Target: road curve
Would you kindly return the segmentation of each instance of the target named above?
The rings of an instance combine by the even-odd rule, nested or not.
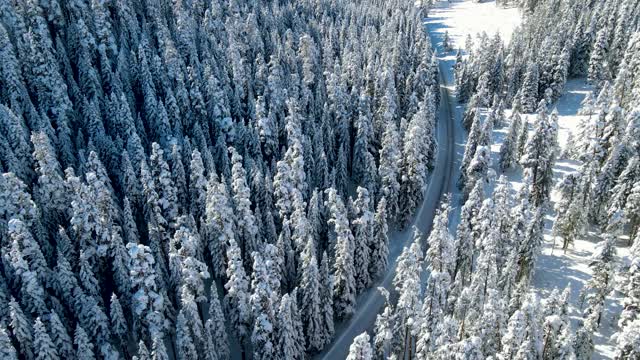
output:
[[[390,235],[389,263],[387,272],[384,277],[375,281],[371,288],[358,296],[355,314],[346,321],[336,325],[336,334],[332,341],[324,351],[318,354],[313,358],[330,360],[343,359],[347,357],[350,345],[355,337],[366,331],[372,334],[377,314],[381,311],[384,304],[384,299],[376,289],[381,286],[392,292],[392,281],[395,275],[397,260],[403,248],[411,243],[413,237],[411,225],[404,230]],[[439,119],[437,123],[437,133],[438,149],[434,168],[431,174],[424,201],[412,223],[425,234],[430,233],[435,212],[443,195],[452,191],[452,180],[455,169],[454,163],[455,159],[454,147],[455,141],[455,125],[451,103],[452,99],[443,76],[443,63],[439,62],[441,102],[439,108]]]

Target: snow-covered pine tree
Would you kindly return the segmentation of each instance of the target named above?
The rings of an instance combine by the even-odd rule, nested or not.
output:
[[[5,327],[4,324],[0,324],[0,354],[3,359],[12,360],[18,360],[18,356]]]
[[[206,333],[209,338],[208,342],[212,348],[207,350],[217,355],[217,359],[224,359],[228,358],[230,352],[225,317],[219,300],[217,287],[214,281],[211,286],[209,294],[209,307],[208,311],[209,317],[205,323],[205,327]]]
[[[354,203],[355,214],[356,218],[352,222],[354,229],[354,274],[356,286],[356,292],[360,293],[370,285],[371,280],[369,272],[370,262],[370,249],[373,239],[373,214],[371,210],[371,200],[369,196],[368,190],[362,187],[356,189],[358,196]]]
[[[414,239],[410,247],[405,247],[397,261],[398,263],[393,282],[394,287],[399,295],[396,306],[397,318],[395,331],[400,335],[396,340],[397,351],[404,352],[410,351],[414,346],[414,339],[418,334],[420,322],[422,302],[422,285],[420,281],[423,269],[422,264],[423,259],[422,246],[422,239],[423,235],[416,227],[414,230]]]
[[[383,136],[382,143],[382,147],[380,153],[380,164],[378,170],[380,178],[380,186],[382,194],[387,200],[388,212],[389,219],[392,221],[397,217],[399,210],[398,201],[400,188],[399,177],[399,167],[401,163],[401,152],[396,122],[390,120],[386,125]]]
[[[610,71],[607,59],[607,54],[609,50],[609,28],[604,27],[597,32],[595,41],[591,50],[588,68],[588,77],[589,81],[595,84],[598,89],[603,81],[610,79],[609,71]]]
[[[128,265],[130,272],[131,289],[132,293],[131,304],[133,314],[140,323],[144,324],[150,336],[161,336],[164,332],[165,323],[164,312],[164,298],[158,285],[157,273],[154,266],[155,260],[149,247],[141,244],[129,243],[127,249],[129,256]],[[76,330],[76,340],[78,336],[78,328],[84,334],[84,330],[78,327]]]
[[[251,254],[255,251],[259,251],[260,247],[258,236],[258,229],[256,225],[256,220],[251,209],[250,190],[247,184],[246,176],[246,172],[242,164],[242,158],[232,146],[229,150],[231,156],[232,170],[232,176],[231,180],[233,192],[233,202],[235,206],[236,218],[236,228],[238,236],[238,243],[243,254]]]
[[[373,352],[371,347],[369,335],[365,332],[355,337],[353,342],[349,350],[346,360],[369,360],[373,359]]]
[[[532,113],[535,111],[538,104],[538,95],[539,71],[538,66],[535,62],[531,62],[527,67],[527,70],[523,82],[520,94],[520,100],[522,107],[523,113]]]
[[[270,265],[260,252],[253,252],[252,256],[254,260],[251,285],[253,292],[250,297],[250,302],[252,310],[253,328],[251,336],[251,341],[254,359],[271,359],[276,357],[277,352],[276,345],[277,341],[276,334],[276,308],[277,304],[273,302],[274,294],[277,298],[278,289],[272,288],[270,277],[277,275],[270,272]]]
[[[442,44],[443,49],[446,53],[451,51],[452,49],[450,42],[451,42],[450,38],[449,37],[448,31],[445,31],[445,33],[443,37]]]
[[[636,359],[640,354],[640,347],[638,344],[638,340],[640,337],[640,320],[636,319],[631,322],[626,326],[625,326],[621,332],[617,334],[616,341],[616,351],[614,359],[619,360]]]
[[[73,341],[66,327],[62,322],[60,318],[55,311],[52,311],[49,316],[49,327],[51,334],[51,339],[60,356],[63,358],[70,358],[74,356]]]
[[[405,133],[403,141],[403,158],[400,170],[401,184],[399,197],[400,211],[401,217],[399,220],[402,225],[406,225],[414,214],[423,198],[426,182],[428,168],[431,166],[436,149],[436,145],[434,123],[435,110],[433,108],[433,94],[427,93],[425,100],[422,104],[418,112],[413,116]]]
[[[450,206],[449,202],[451,197],[447,196],[441,205],[436,214],[431,232],[427,240],[429,246],[426,253],[427,269],[429,276],[426,287],[422,308],[422,322],[416,345],[416,356],[420,359],[424,359],[437,349],[438,328],[447,313],[447,300],[455,258],[454,239],[448,231]]]
[[[196,148],[191,155],[189,181],[189,211],[199,225],[205,216],[207,189],[207,180],[205,176],[205,171],[203,161],[200,153]]]
[[[232,240],[235,244],[235,219],[225,181],[219,182],[215,173],[210,175],[207,187],[206,207],[205,211],[204,230],[211,258],[214,277],[218,278],[222,278],[226,272],[225,255],[228,245]]]
[[[81,360],[95,360],[96,358],[94,351],[94,344],[90,340],[87,334],[82,327],[78,324],[76,327],[74,335],[74,343],[76,346],[76,359]]]
[[[500,168],[503,172],[513,166],[517,163],[518,143],[518,135],[521,133],[522,121],[517,109],[514,110],[510,118],[510,122],[507,134],[500,148],[500,155],[499,164]]]
[[[607,233],[599,245],[597,250],[592,256],[590,266],[592,270],[592,277],[584,286],[580,295],[582,302],[587,304],[584,310],[584,318],[594,322],[594,330],[597,330],[600,324],[606,298],[612,290],[614,283],[614,275],[616,256],[615,237]]]
[[[35,321],[33,329],[34,329],[34,351],[36,355],[36,359],[41,360],[54,360],[59,359],[59,355],[57,350],[48,333],[46,328],[44,324],[38,316]]]
[[[304,328],[308,351],[312,352],[321,350],[324,344],[324,338],[322,328],[322,321],[320,287],[321,286],[319,274],[317,258],[315,254],[315,243],[310,235],[302,257],[302,277],[300,283],[301,294],[302,298],[301,309],[301,315]]]
[[[536,124],[532,135],[528,140],[525,147],[525,151],[520,161],[523,166],[527,170],[531,177],[532,185],[531,197],[534,205],[539,206],[547,200],[550,193],[552,182],[552,167],[555,161],[555,155],[557,143],[557,124],[546,114],[546,103],[543,99],[539,104]]]
[[[349,224],[346,208],[337,192],[334,188],[326,189],[327,200],[325,205],[330,213],[330,218],[329,222],[332,226],[336,235],[334,268],[333,277],[333,290],[334,302],[333,302],[335,314],[339,319],[347,318],[353,314],[354,310],[356,291],[355,276],[354,253],[354,239]]]
[[[456,230],[455,246],[456,252],[455,259],[455,265],[453,275],[453,279],[461,285],[460,290],[470,282],[473,263],[473,256],[476,240],[473,230],[473,222],[479,211],[483,200],[484,192],[483,185],[480,181],[474,187],[461,210],[460,221]]]
[[[225,285],[227,292],[224,299],[224,303],[229,322],[231,329],[242,345],[247,341],[250,333],[249,327],[251,323],[251,316],[249,286],[249,281],[244,270],[240,249],[232,237],[228,242],[227,247],[227,255],[228,263],[226,269],[226,276],[228,280]]]
[[[327,253],[324,251],[320,265],[320,278],[321,282],[320,291],[320,295],[322,308],[321,312],[323,316],[321,320],[322,324],[323,346],[330,342],[334,334],[334,323],[333,300],[333,279],[331,274],[329,271],[329,261]]]
[[[378,203],[376,212],[373,219],[373,237],[370,246],[370,252],[369,275],[371,279],[375,279],[381,276],[386,271],[388,264],[389,243],[387,219],[387,211],[388,207],[385,197],[382,197]]]
[[[126,342],[129,335],[128,326],[121,303],[115,293],[113,293],[110,299],[109,313],[110,321],[110,326],[113,334],[120,345],[126,345]]]
[[[304,358],[304,354],[299,350],[305,345],[299,343],[299,339],[297,334],[293,310],[293,303],[295,300],[291,294],[284,294],[281,300],[277,315],[276,321],[277,319],[276,327],[277,331],[275,339],[277,340],[275,358],[280,359],[290,359],[299,360]]]
[[[374,331],[375,335],[373,341],[375,358],[386,358],[390,355],[391,347],[391,343],[393,338],[394,320],[394,311],[389,298],[389,291],[382,287],[377,288],[385,300],[384,310],[376,316]]]

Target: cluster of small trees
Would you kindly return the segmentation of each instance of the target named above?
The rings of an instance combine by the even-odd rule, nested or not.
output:
[[[0,306],[0,357],[4,359],[115,358],[167,359],[171,353],[181,359],[227,359],[232,349],[259,359],[300,359],[323,348],[333,337],[334,321],[348,318],[354,311],[355,297],[387,270],[388,228],[407,224],[421,201],[436,150],[435,119],[439,98],[437,64],[422,25],[423,10],[410,1],[143,1],[3,1],[0,5]]]

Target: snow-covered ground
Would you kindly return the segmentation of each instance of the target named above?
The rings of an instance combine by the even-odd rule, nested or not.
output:
[[[453,41],[453,48],[463,48],[466,36],[469,34],[473,36],[484,31],[491,37],[498,32],[504,41],[508,43],[514,28],[520,24],[521,19],[520,14],[518,9],[514,7],[510,8],[503,8],[497,7],[494,1],[478,3],[468,1],[440,1],[436,2],[435,8],[430,11],[428,22],[430,32],[441,34],[448,32],[450,37]]]
[[[432,41],[440,55],[444,77],[448,86],[452,91],[453,77],[452,66],[455,60],[455,52],[445,53],[442,48],[442,40],[446,31],[449,35],[452,48],[464,48],[465,39],[469,33],[472,37],[484,31],[491,37],[496,31],[508,43],[514,28],[519,25],[521,18],[518,10],[514,8],[506,9],[496,7],[495,2],[477,3],[470,1],[439,1],[430,13],[426,23]],[[572,247],[565,253],[557,247],[553,252],[553,239],[551,235],[551,227],[555,216],[551,210],[546,216],[545,231],[545,243],[537,264],[533,282],[534,289],[542,296],[546,296],[555,288],[562,290],[568,285],[572,287],[571,306],[572,323],[575,327],[581,317],[579,298],[580,290],[592,275],[588,266],[589,260],[595,249],[597,237],[592,231],[585,239],[577,239]],[[575,79],[568,82],[565,89],[565,93],[554,106],[559,110],[559,144],[563,148],[570,133],[574,133],[581,118],[577,114],[582,100],[592,89],[583,79]],[[593,359],[612,359],[614,352],[614,343],[611,336],[616,330],[617,317],[620,312],[620,294],[614,294],[607,300],[607,304],[599,332],[594,336],[595,348]],[[580,164],[576,161],[559,159],[553,169],[555,182],[559,181],[567,174],[578,170]],[[494,143],[492,149],[493,168],[497,167],[500,147],[507,128],[494,129]],[[513,170],[505,173],[516,190],[522,186],[522,174],[520,170]],[[621,243],[618,249],[618,255],[621,263],[625,262],[628,255],[628,247]],[[459,125],[464,107],[455,103],[456,108],[454,114]],[[531,125],[535,116],[523,116]],[[552,202],[558,201],[558,194],[553,192],[551,198]],[[452,229],[455,229],[456,219],[452,219]],[[506,111],[507,117],[511,111]]]
[[[554,215],[550,213],[547,217],[544,249],[540,256],[536,272],[534,276],[534,285],[541,295],[546,295],[555,288],[562,289],[568,285],[572,287],[571,308],[571,314],[574,326],[578,324],[581,314],[579,294],[586,281],[591,277],[591,272],[588,266],[589,260],[595,249],[598,238],[594,232],[590,232],[585,238],[577,239],[572,247],[565,254],[558,248],[552,251],[553,241],[550,231]],[[577,115],[581,102],[592,89],[582,78],[568,81],[564,94],[554,106],[559,110],[559,145],[564,146],[570,133],[575,135],[578,124],[583,116]],[[621,299],[620,294],[614,293],[608,299],[600,328],[594,339],[595,347],[594,359],[613,359],[616,343],[611,339],[617,328],[617,322],[621,309]],[[558,159],[553,169],[555,182],[560,181],[566,174],[578,170],[580,162],[564,159]],[[630,251],[625,240],[618,244],[618,256],[620,263],[624,263]],[[559,201],[559,195],[553,191],[551,198],[552,202]]]

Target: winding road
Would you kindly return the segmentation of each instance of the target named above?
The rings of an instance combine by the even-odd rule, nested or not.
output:
[[[445,70],[443,61],[439,61],[441,102],[438,115],[437,130],[438,149],[434,168],[431,174],[425,198],[411,225],[415,226],[427,236],[430,232],[436,210],[443,195],[452,191],[452,183],[453,175],[456,170],[455,157],[456,126],[454,120],[452,104],[453,100],[444,77]],[[334,340],[320,353],[313,358],[330,360],[345,359],[348,354],[350,345],[355,337],[366,331],[372,334],[377,314],[381,311],[384,304],[384,299],[377,290],[378,287],[384,287],[393,293],[392,284],[397,265],[397,260],[404,247],[409,245],[413,238],[413,226],[408,226],[406,230],[390,235],[388,270],[384,277],[378,280],[366,291],[358,296],[355,314],[346,321],[336,325],[336,332]]]

